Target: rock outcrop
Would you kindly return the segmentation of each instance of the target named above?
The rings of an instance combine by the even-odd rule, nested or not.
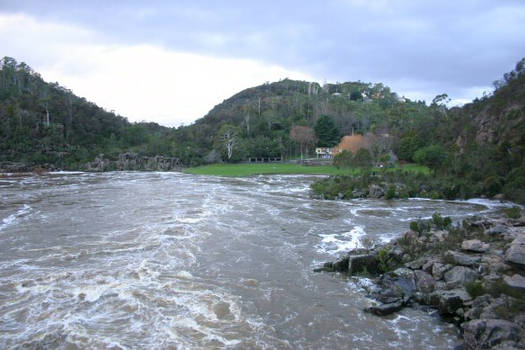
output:
[[[324,264],[318,271],[329,271],[355,275],[365,275],[374,277],[374,285],[363,285],[369,297],[377,303],[363,310],[379,316],[384,316],[398,311],[407,306],[418,304],[437,309],[444,320],[453,322],[463,329],[465,349],[525,349],[525,228],[522,220],[474,218],[454,227],[442,227],[442,221],[430,221],[418,226],[419,232],[409,231],[402,237],[387,244],[373,249],[353,251],[335,262]]]
[[[111,160],[107,158],[102,154],[96,157],[93,162],[90,162],[85,165],[85,171],[101,172],[106,171],[131,171],[135,170],[154,171],[168,171],[179,170],[182,168],[182,164],[178,158],[159,156],[150,157],[146,156],[141,156],[135,153],[130,152],[126,153],[120,154],[117,160]]]

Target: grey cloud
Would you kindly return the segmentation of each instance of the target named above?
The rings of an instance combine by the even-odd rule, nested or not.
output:
[[[437,2],[413,0],[368,2],[355,0],[319,2],[281,1],[249,2],[245,1],[185,1],[123,2],[95,1],[76,3],[68,1],[49,2],[21,0],[15,1],[4,1],[0,8],[4,12],[21,12],[55,21],[77,24],[98,32],[109,41],[123,43],[154,43],[179,50],[203,53],[216,56],[251,58],[300,70],[318,77],[341,81],[349,80],[380,81],[392,85],[393,89],[420,90],[426,94],[439,93],[445,91],[457,98],[472,98],[464,93],[480,86],[488,86],[514,65],[525,53],[525,2],[515,0],[499,1],[483,0],[443,1]],[[405,86],[410,82],[415,86]]]

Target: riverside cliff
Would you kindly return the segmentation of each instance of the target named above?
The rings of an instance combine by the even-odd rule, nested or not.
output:
[[[458,348],[473,349],[525,349],[525,218],[514,208],[514,215],[521,217],[512,219],[472,218],[452,226],[450,219],[435,215],[432,220],[411,223],[410,228],[402,237],[387,244],[369,249],[354,250],[336,261],[326,263],[315,271],[338,272],[355,276],[364,276],[372,278],[374,283],[364,287],[369,297],[375,301],[375,305],[369,307],[364,310],[380,316],[396,312],[408,306],[436,309],[443,319],[457,324],[462,331],[464,342]]]

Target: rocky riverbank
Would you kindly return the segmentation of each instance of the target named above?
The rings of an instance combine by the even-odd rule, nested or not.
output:
[[[17,162],[0,162],[0,174],[16,174],[31,173],[35,173],[39,174],[50,171],[55,171],[58,169],[52,164],[33,164]]]
[[[444,320],[456,323],[462,331],[464,342],[458,348],[473,349],[525,349],[525,218],[512,219],[472,218],[452,226],[450,219],[435,214],[432,220],[412,222],[409,230],[402,237],[387,244],[367,249],[354,250],[336,261],[326,263],[315,271],[337,272],[357,276],[372,278],[374,283],[364,287],[370,298],[376,303],[364,310],[380,316],[388,315],[409,306],[436,309]]]
[[[69,169],[67,170],[79,170],[93,172],[116,171],[174,171],[181,170],[183,166],[179,159],[174,157],[154,156],[142,156],[132,152],[119,154],[118,159],[109,159],[102,153],[92,161],[80,166],[79,168]],[[63,170],[54,164],[42,164],[18,162],[0,162],[0,174],[28,174],[35,173],[40,174],[51,171]]]
[[[113,160],[106,158],[103,153],[96,157],[94,161],[86,164],[83,170],[96,172],[111,171],[126,171],[135,170],[158,171],[170,171],[182,169],[182,164],[178,158],[159,156],[159,155],[151,157],[147,156],[141,156],[132,152],[120,154],[117,160]]]

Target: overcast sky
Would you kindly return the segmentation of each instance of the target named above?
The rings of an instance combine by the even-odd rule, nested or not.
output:
[[[132,121],[147,120],[170,126],[188,124],[204,115],[215,105],[242,89],[285,78],[326,82],[348,81],[383,82],[401,95],[430,102],[435,95],[445,92],[457,103],[467,102],[492,90],[492,82],[514,67],[515,63],[525,55],[525,0],[454,0],[429,1],[423,0],[247,1],[82,1],[0,0],[0,56],[10,56],[31,66],[49,81],[55,81],[107,109],[114,110]]]

